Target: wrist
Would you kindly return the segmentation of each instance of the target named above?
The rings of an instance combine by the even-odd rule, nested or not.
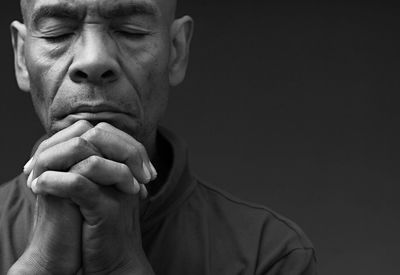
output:
[[[56,261],[53,257],[47,257],[44,253],[40,253],[38,249],[37,250],[29,247],[20,258],[13,265],[8,272],[8,275],[23,275],[27,274],[31,275],[35,275],[70,274],[76,274],[77,268],[73,266],[67,262],[60,262]]]
[[[8,275],[48,275],[55,274],[48,270],[47,270],[40,265],[36,263],[30,262],[25,262],[17,261],[10,269],[7,274]]]
[[[49,196],[38,196],[35,211],[35,223],[31,233],[31,239],[28,246],[22,255],[13,266],[9,273],[12,274],[75,274],[81,265],[81,217],[78,209],[68,201]]]

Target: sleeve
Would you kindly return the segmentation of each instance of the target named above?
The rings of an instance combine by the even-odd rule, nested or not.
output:
[[[297,248],[288,253],[271,266],[269,269],[259,274],[260,275],[317,275],[316,265],[316,261],[314,249],[310,248]]]

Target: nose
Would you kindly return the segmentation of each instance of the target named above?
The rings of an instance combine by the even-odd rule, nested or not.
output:
[[[116,59],[116,51],[114,43],[108,39],[105,34],[100,33],[90,30],[86,31],[78,41],[74,49],[74,57],[69,69],[69,76],[72,81],[78,83],[89,83],[97,85],[102,85],[116,81],[119,77],[120,71],[119,65]]]

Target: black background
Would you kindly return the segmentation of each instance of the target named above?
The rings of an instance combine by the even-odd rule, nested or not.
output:
[[[301,3],[297,1],[242,1],[181,0],[180,14],[189,13],[196,19],[196,30],[192,48],[190,67],[186,81],[172,92],[169,111],[163,123],[183,137],[189,145],[192,167],[200,177],[244,199],[263,204],[296,221],[308,234],[317,249],[320,274],[399,274],[400,217],[399,130],[400,117],[399,110],[400,35],[399,10],[395,6],[382,3]],[[18,91],[13,72],[13,59],[9,33],[9,24],[13,18],[19,18],[18,0],[3,3],[0,17],[1,61],[0,126],[1,182],[10,179],[20,172],[37,138],[43,133],[31,106],[29,95]]]

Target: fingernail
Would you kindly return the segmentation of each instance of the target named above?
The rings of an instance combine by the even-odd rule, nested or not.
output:
[[[148,181],[150,181],[152,177],[151,176],[149,169],[145,164],[143,161],[143,165],[142,165],[145,176],[145,180]]]
[[[140,190],[140,186],[137,180],[135,179],[137,178],[133,178],[133,194],[137,194]]]
[[[38,178],[37,178],[33,180],[31,184],[31,188],[34,193],[38,192],[37,191],[37,184]]]
[[[148,193],[147,189],[144,184],[141,184],[140,187],[140,196],[142,199],[146,199],[148,195]]]
[[[30,189],[31,187],[32,179],[33,175],[33,171],[31,171],[27,180],[27,185]]]
[[[28,173],[33,160],[33,156],[24,166],[23,169],[24,173]]]
[[[150,169],[154,180],[156,178],[158,174],[157,173],[157,172],[155,168],[151,162],[150,163],[149,161]]]

